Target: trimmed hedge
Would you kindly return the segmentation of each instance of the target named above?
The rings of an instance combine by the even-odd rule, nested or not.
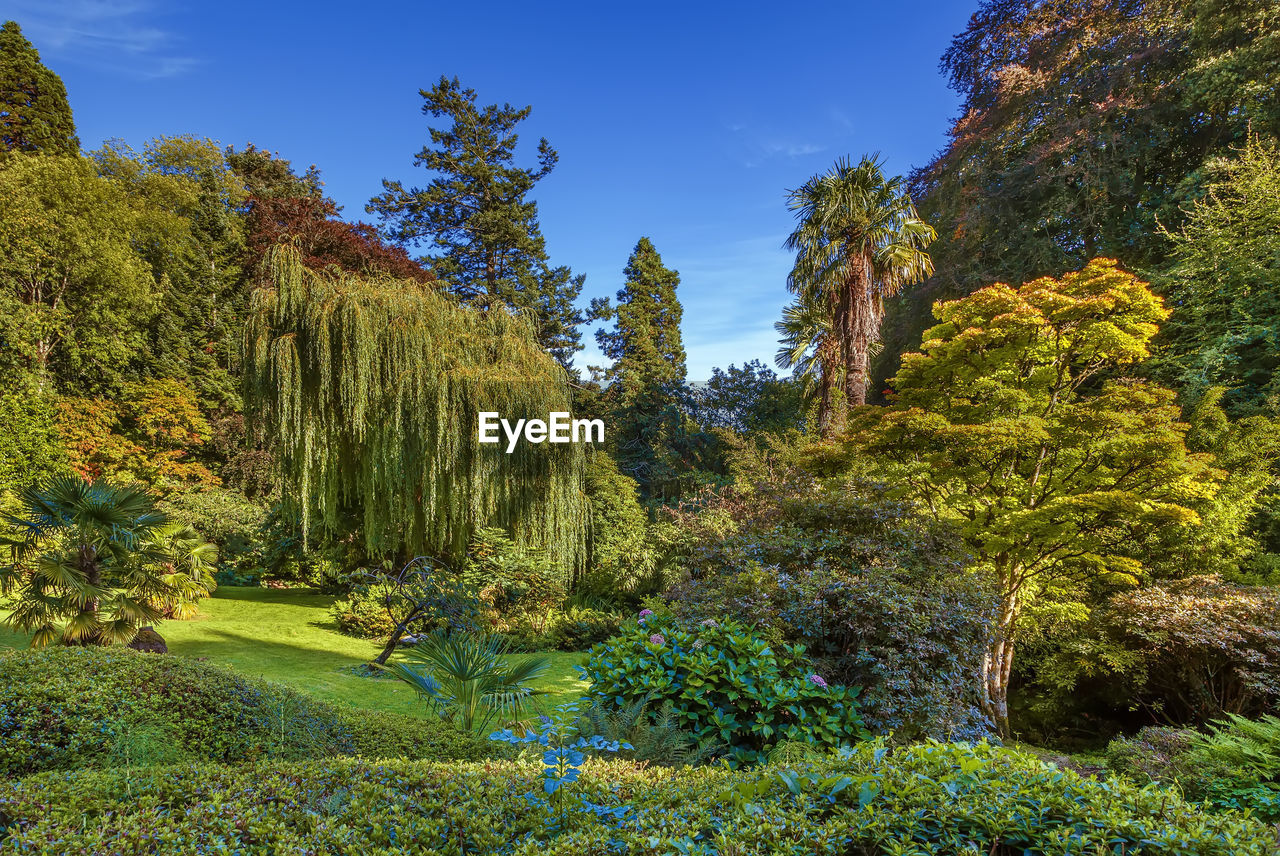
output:
[[[346,759],[235,768],[208,764],[124,771],[47,774],[0,785],[0,854],[228,853],[247,854],[513,854],[790,854],[923,856],[927,854],[1163,854],[1167,856],[1263,856],[1277,851],[1276,832],[1238,815],[1212,816],[1174,796],[1115,781],[1098,782],[986,744],[921,744],[889,750],[882,744],[865,744],[850,756],[796,768],[763,767],[734,773],[723,768],[646,768],[621,762],[589,761],[570,798],[592,801],[600,811],[570,812],[568,825],[554,833],[548,807],[527,797],[542,790],[541,766],[521,761],[464,764]],[[619,821],[609,809],[630,806]]]
[[[0,654],[0,776],[16,777],[46,770],[144,766],[187,761],[250,762],[262,759],[297,760],[345,755],[447,760],[479,759],[495,755],[495,745],[480,738],[459,734],[436,722],[333,706],[282,685],[246,677],[231,670],[182,657],[145,654],[122,648],[52,648]]]

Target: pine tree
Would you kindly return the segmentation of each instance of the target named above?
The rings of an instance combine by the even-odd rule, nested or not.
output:
[[[614,363],[604,374],[609,383],[608,395],[619,459],[624,469],[636,478],[649,498],[670,496],[677,487],[677,461],[685,432],[682,403],[686,397],[686,357],[679,329],[683,310],[676,293],[680,280],[678,272],[667,268],[649,238],[640,238],[623,272],[627,282],[617,293],[617,308],[611,310],[603,300],[592,307],[595,316],[616,318],[613,330],[597,330],[596,337],[601,350]]]
[[[407,188],[399,181],[383,180],[385,192],[371,200],[366,210],[380,215],[388,238],[433,249],[440,254],[432,259],[433,270],[466,302],[485,307],[503,304],[532,314],[540,343],[566,366],[581,346],[579,329],[584,314],[573,305],[582,289],[584,276],[573,276],[567,267],[551,268],[538,220],[537,203],[526,198],[535,185],[555,168],[559,156],[544,137],[539,142],[536,168],[516,167],[517,126],[530,115],[531,107],[517,108],[509,104],[477,107],[475,90],[462,88],[457,78],[443,78],[430,90],[422,90],[424,115],[448,119],[449,127],[430,127],[431,144],[420,151],[413,162],[435,174],[426,188]]]
[[[0,27],[0,152],[15,151],[63,155],[79,155],[79,144],[64,84],[60,77],[42,64],[38,52],[22,34],[19,25],[12,20]]]

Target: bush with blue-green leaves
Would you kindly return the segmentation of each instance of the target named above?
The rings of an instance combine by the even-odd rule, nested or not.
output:
[[[708,619],[688,626],[669,616],[645,612],[619,635],[592,648],[582,674],[591,684],[588,694],[596,701],[620,709],[646,699],[655,709],[670,701],[677,726],[693,734],[702,747],[718,746],[732,765],[758,763],[780,742],[801,742],[832,748],[864,739],[867,735],[857,709],[858,688],[827,684],[814,670],[801,645],[771,644],[736,621]]]
[[[625,853],[631,856],[916,856],[972,854],[1000,856],[1270,856],[1280,850],[1275,830],[1237,813],[1214,815],[1174,794],[1115,780],[1096,781],[993,746],[927,743],[893,748],[867,741],[846,754],[805,764],[732,771],[721,766],[665,768],[586,758],[573,788],[576,798],[600,809],[576,813],[569,827],[556,826],[554,807],[527,795],[544,792],[545,768],[539,761],[436,762],[347,759],[234,766],[210,764],[48,774],[0,783],[0,856],[77,856],[81,854],[345,854],[365,856],[516,856]]]

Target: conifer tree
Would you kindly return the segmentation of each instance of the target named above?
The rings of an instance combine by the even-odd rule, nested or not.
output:
[[[581,347],[579,327],[585,317],[574,305],[585,280],[565,267],[551,267],[538,220],[537,203],[527,198],[534,186],[554,169],[559,156],[544,137],[539,141],[536,167],[516,166],[517,126],[529,116],[532,108],[507,104],[478,107],[476,90],[462,88],[457,78],[443,78],[430,90],[422,90],[424,116],[448,120],[450,125],[430,128],[431,142],[416,155],[414,163],[434,173],[426,188],[406,188],[400,181],[384,180],[384,193],[372,199],[366,209],[381,216],[386,234],[393,240],[430,248],[438,253],[431,261],[434,271],[465,302],[485,307],[503,304],[532,314],[540,343],[565,365]]]
[[[9,21],[0,28],[0,152],[14,151],[61,155],[79,155],[79,144],[64,84],[58,75],[43,65],[35,48],[23,35],[17,22]]]
[[[627,282],[617,293],[617,308],[610,308],[604,300],[593,305],[593,315],[615,318],[613,330],[597,330],[596,337],[601,350],[614,363],[604,374],[610,385],[607,394],[612,415],[614,436],[622,468],[636,478],[649,498],[671,495],[684,431],[683,402],[686,396],[686,357],[680,330],[683,310],[676,293],[680,280],[678,272],[667,268],[649,238],[640,238],[623,272]]]

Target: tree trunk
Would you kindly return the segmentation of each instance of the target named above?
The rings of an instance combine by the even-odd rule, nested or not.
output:
[[[78,553],[78,563],[88,585],[95,587],[101,586],[102,574],[96,550],[92,545],[85,544],[80,547]],[[100,606],[99,598],[95,597],[89,600],[81,610],[81,615],[91,615],[96,623]],[[96,632],[90,636],[84,637],[75,641],[75,645],[84,646],[101,644],[101,634]]]
[[[382,651],[375,659],[373,663],[380,666],[385,664],[397,647],[400,641],[414,621],[420,618],[425,608],[422,604],[414,607],[406,617],[398,621],[386,645]]]
[[[850,276],[840,296],[837,307],[837,329],[845,359],[846,407],[865,404],[869,374],[869,349],[877,334],[877,327],[870,258],[860,258],[851,263]]]
[[[999,615],[983,658],[980,693],[980,707],[992,721],[1001,739],[1009,739],[1011,735],[1008,707],[1008,686],[1014,655],[1014,635],[1018,615],[1016,605],[1011,596],[1004,596],[1001,601]]]
[[[818,356],[820,375],[818,418],[820,434],[824,438],[830,438],[843,431],[845,423],[843,408],[837,409],[833,399],[839,356],[837,343],[825,336],[819,347]]]

